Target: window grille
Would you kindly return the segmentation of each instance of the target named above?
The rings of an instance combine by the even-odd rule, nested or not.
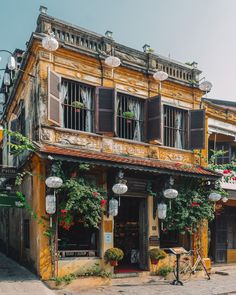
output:
[[[91,86],[81,83],[74,81],[66,80],[62,80],[61,90],[63,110],[63,116],[64,128],[89,132],[94,132],[94,104],[95,88]]]
[[[138,141],[142,141],[144,136],[143,132],[144,130],[144,101],[138,98],[129,95],[118,93],[117,96],[116,106],[117,122],[117,133],[118,137]]]
[[[176,108],[169,106],[164,106],[164,145],[166,146],[173,147],[181,149],[187,149],[188,147],[188,131],[187,133],[188,127],[188,112],[184,110]]]

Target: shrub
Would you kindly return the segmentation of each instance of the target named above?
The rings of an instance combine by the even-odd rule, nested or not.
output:
[[[115,261],[119,261],[123,259],[124,255],[123,251],[121,249],[117,248],[111,248],[107,250],[106,251],[104,255],[104,259],[105,257],[106,262]]]
[[[164,259],[167,255],[165,251],[158,248],[154,248],[148,251],[148,252],[150,259],[160,260]]]
[[[169,273],[173,272],[173,268],[172,268],[168,266],[163,266],[159,268],[157,273],[159,276],[166,277]]]

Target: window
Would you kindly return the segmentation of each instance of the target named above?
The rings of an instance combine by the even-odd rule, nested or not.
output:
[[[24,248],[30,248],[30,230],[29,219],[24,219],[23,224],[23,238]]]
[[[59,243],[58,247],[59,253],[61,258],[72,257],[86,257],[88,256],[93,257],[98,256],[98,248],[99,234],[99,230],[95,228],[86,227],[81,223],[76,223],[68,230],[67,230],[59,226],[58,231]]]
[[[187,133],[188,127],[188,112],[184,110],[176,108],[169,106],[164,106],[164,145],[166,146],[173,147],[181,149],[187,149],[188,147],[188,131]]]
[[[231,148],[229,143],[218,142],[217,141],[215,145],[213,141],[209,142],[209,149],[212,150],[216,149],[218,151],[223,151],[226,153],[223,155],[221,155],[216,158],[216,164],[220,165],[225,164],[227,164],[231,162]],[[212,152],[210,150],[209,155],[209,159],[212,156]]]
[[[94,102],[95,88],[91,86],[73,81],[62,79],[61,91],[63,108],[63,119],[64,127],[75,130],[79,130],[89,132],[93,132],[94,128]]]
[[[129,139],[137,141],[143,141],[144,117],[144,101],[138,98],[129,95],[118,93],[116,102],[117,126],[117,133],[118,137],[123,138]]]

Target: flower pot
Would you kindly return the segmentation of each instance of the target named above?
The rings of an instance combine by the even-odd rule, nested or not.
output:
[[[127,119],[127,123],[130,124],[132,123],[132,120]]]
[[[110,261],[110,265],[113,266],[118,266],[118,261],[113,260],[115,261]]]
[[[80,108],[76,108],[76,112],[80,113],[78,112],[80,112]]]
[[[151,264],[156,265],[158,264],[159,260],[157,259],[152,258],[151,260]]]

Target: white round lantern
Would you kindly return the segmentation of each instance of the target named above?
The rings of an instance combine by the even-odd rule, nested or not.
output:
[[[48,177],[45,182],[47,186],[47,187],[51,188],[56,189],[61,187],[63,183],[62,179],[60,177],[52,176],[50,177]]]
[[[165,219],[167,214],[167,205],[165,203],[162,203],[158,204],[157,211],[158,209],[158,218],[161,219]]]
[[[118,210],[119,204],[117,200],[113,198],[109,201],[109,215],[113,216],[113,217],[118,215]]]
[[[205,92],[210,92],[213,86],[211,82],[207,81],[203,81],[199,86],[200,90],[201,90]]]
[[[121,62],[119,58],[114,56],[110,56],[105,59],[105,64],[110,67],[113,68],[115,68],[120,66]]]
[[[210,192],[209,198],[208,196],[209,200],[211,200],[212,202],[216,202],[220,200],[221,199],[221,195],[219,193],[213,192],[211,194]]]
[[[116,184],[112,187],[112,190],[115,194],[120,195],[125,194],[127,192],[128,188],[126,184],[121,182]]]
[[[165,198],[170,199],[175,199],[178,195],[178,191],[174,189],[170,188],[172,189],[166,189],[163,193]]]
[[[44,48],[49,51],[56,51],[58,49],[59,45],[58,41],[55,38],[53,33],[52,33],[49,35],[45,36],[42,40],[42,44],[43,48]]]
[[[227,197],[223,197],[222,200],[222,202],[226,203],[228,200],[228,198]]]
[[[8,60],[8,64],[7,65],[9,70],[15,70],[16,68],[16,62],[14,57],[12,56],[10,56]]]
[[[153,74],[153,78],[158,81],[163,81],[167,79],[168,78],[168,74],[166,72],[162,71],[157,71]]]
[[[4,73],[3,82],[5,86],[9,86],[11,83],[11,78],[9,73],[6,72]]]
[[[56,199],[55,195],[47,195],[46,198],[46,212],[49,214],[55,214],[56,210]]]

